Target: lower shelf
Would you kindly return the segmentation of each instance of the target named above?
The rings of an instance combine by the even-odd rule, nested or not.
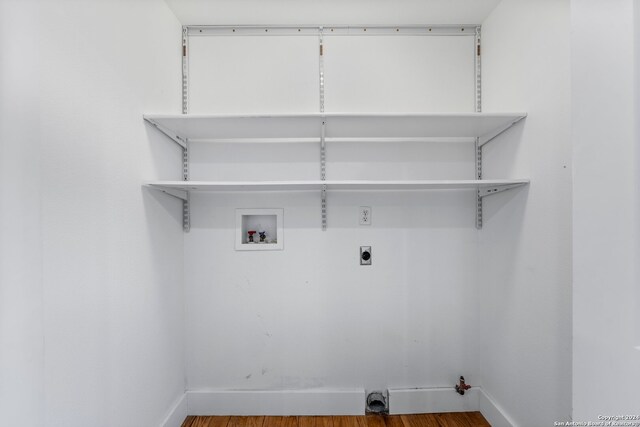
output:
[[[186,200],[189,191],[213,192],[223,192],[288,191],[319,191],[324,188],[331,191],[382,191],[391,190],[395,191],[402,190],[410,191],[427,190],[454,190],[475,189],[479,191],[481,197],[529,184],[529,179],[518,179],[514,180],[417,180],[395,181],[348,180],[336,181],[236,181],[160,181],[146,182],[146,186],[156,189]]]
[[[477,190],[474,196],[477,200],[476,215],[476,228],[482,228],[482,201],[484,197],[504,191],[530,184],[528,179],[516,179],[514,180],[414,180],[374,181],[370,180],[312,181],[160,181],[148,182],[144,185],[183,200],[183,229],[188,232],[190,225],[190,212],[189,193],[194,192],[284,192],[321,191],[322,230],[326,230],[326,204],[325,191],[412,191],[439,190]]]

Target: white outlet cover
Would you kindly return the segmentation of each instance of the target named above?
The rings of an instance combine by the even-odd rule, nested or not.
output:
[[[372,212],[371,207],[365,206],[361,206],[359,209],[359,224],[362,225],[371,225],[372,219]]]

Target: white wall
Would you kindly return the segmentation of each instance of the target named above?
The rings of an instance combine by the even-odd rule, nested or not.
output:
[[[485,177],[531,176],[531,188],[495,195],[485,201],[485,227],[479,237],[472,228],[473,200],[464,195],[439,193],[421,198],[404,194],[369,195],[331,194],[329,231],[320,233],[318,195],[194,197],[193,229],[184,246],[190,388],[270,388],[447,386],[461,372],[492,396],[517,426],[540,425],[570,418],[573,391],[574,420],[594,420],[598,414],[634,412],[638,394],[625,386],[639,382],[640,321],[637,311],[638,212],[639,205],[634,93],[638,86],[632,57],[638,48],[638,9],[631,0],[572,2],[570,26],[568,1],[504,0],[483,25],[483,111],[529,111],[528,121],[485,148]],[[179,24],[161,1],[0,1],[0,112],[1,168],[0,195],[0,423],[57,426],[103,425],[107,426],[158,425],[183,391],[183,240],[178,202],[138,188],[141,179],[179,177],[178,149],[139,120],[143,111],[179,112]],[[233,253],[234,207],[285,207],[285,252]],[[358,173],[440,173],[434,162],[426,172],[396,149],[365,154],[355,145],[334,149],[337,171]],[[316,151],[310,146],[273,152],[249,145],[243,149],[255,163],[301,154],[295,170],[315,176]],[[406,146],[407,152],[427,158],[445,154],[454,176],[473,167],[466,148]],[[200,147],[202,176],[235,157],[222,146]],[[409,15],[371,8],[368,22],[428,21],[427,7]],[[357,246],[374,245],[374,266],[366,271],[357,266]],[[357,206],[373,206],[373,225],[369,230],[357,227]],[[571,373],[571,247],[574,251],[573,377]],[[363,154],[375,165],[394,159],[391,171],[358,169]],[[333,22],[354,22],[335,8],[322,11]],[[274,16],[253,10],[253,23],[274,23]],[[241,9],[233,9],[216,23],[236,23]],[[293,11],[282,19],[301,24]]]
[[[634,54],[635,59],[634,63],[635,67],[634,77],[635,87],[635,103],[634,101],[635,112],[640,111],[640,7],[634,6],[634,45],[635,49]],[[635,325],[635,338],[636,348],[640,348],[640,314],[636,314]],[[640,257],[640,227],[636,226],[635,232],[636,232],[634,253]],[[636,286],[634,299],[637,303],[634,313],[640,313],[640,287]],[[635,196],[636,205],[635,206],[636,212],[640,212],[640,186],[637,186]],[[636,140],[640,135],[640,120],[635,120],[635,134]],[[640,167],[636,167],[634,181],[640,182]],[[635,150],[636,165],[640,165],[640,150]],[[640,268],[636,267],[635,273],[636,277],[640,277]]]
[[[307,193],[293,196],[244,195],[198,196],[193,199],[195,209],[191,231],[185,241],[185,272],[187,291],[188,380],[190,389],[295,389],[363,387],[369,389],[392,387],[448,386],[461,373],[475,373],[474,357],[475,291],[468,289],[474,281],[476,240],[472,222],[473,200],[460,194],[442,194],[418,197],[411,194],[379,195],[331,194],[329,198],[329,230],[320,232],[319,194]],[[264,207],[284,207],[284,252],[234,252],[234,210],[238,207]],[[373,206],[373,226],[369,229],[357,228],[357,210],[360,205]],[[373,245],[373,267],[358,266],[359,245]],[[447,319],[446,329],[442,327],[442,319]]]
[[[41,191],[39,130],[34,124],[39,120],[37,84],[39,63],[37,34],[22,31],[30,25],[37,11],[33,4],[6,0],[0,2],[0,113],[0,424],[39,426],[43,424],[44,393],[42,389],[44,361],[43,346],[43,311],[41,269],[41,255],[40,197]]]
[[[420,193],[330,193],[328,197],[328,231],[321,231],[320,193],[192,195],[192,230],[185,236],[185,270],[187,310],[187,356],[188,386],[189,390],[232,389],[241,390],[436,387],[452,387],[461,373],[477,384],[476,327],[478,323],[477,234],[475,227],[475,193],[464,191]],[[440,74],[441,79],[428,79],[428,90],[451,79],[469,91],[457,97],[458,92],[432,90],[431,98],[421,103],[414,90],[381,97],[340,96],[349,65],[347,47],[359,53],[365,38],[352,41],[327,38],[325,71],[327,78],[326,104],[334,111],[365,110],[400,111],[426,105],[432,108],[440,98],[457,111],[473,111],[473,36],[448,43],[438,38],[379,38],[378,58],[394,57],[394,63],[381,59],[379,72],[388,79],[362,78],[357,71],[346,76],[387,95],[393,87],[411,85],[401,64],[413,64],[413,79],[440,66],[441,54],[466,58],[466,71]],[[329,143],[327,150],[327,179],[474,178],[473,146],[469,144],[393,144]],[[191,143],[191,178],[229,180],[274,179],[319,179],[319,144],[225,144]],[[254,112],[255,98],[283,111],[318,107],[317,37],[307,45],[315,60],[307,60],[298,52],[293,63],[310,74],[309,92],[300,84],[299,98],[287,98],[288,78],[269,78],[269,86],[256,84],[251,99],[227,99],[225,90],[203,102],[202,96],[191,112],[221,111],[225,105]],[[284,208],[284,251],[262,252],[235,252],[234,247],[235,208]],[[275,76],[287,74],[273,72],[291,65],[278,54],[254,60],[251,49],[240,50],[234,41],[233,69],[243,70],[255,62]],[[194,59],[206,47],[200,38],[191,50],[190,71],[201,77],[208,73],[212,85],[243,85],[238,71],[235,79],[216,81],[221,72],[214,64]],[[358,206],[372,206],[373,224],[369,227],[358,227]],[[373,246],[373,266],[361,268],[358,258],[360,245]],[[210,45],[212,59],[224,55],[225,47],[214,41]],[[194,92],[207,91],[206,81],[200,79],[190,88]],[[416,60],[416,45],[426,47],[430,54]],[[275,43],[270,37],[259,46]]]
[[[2,243],[2,385],[0,425],[19,423],[35,426],[158,426],[184,391],[183,318],[183,244],[179,203],[140,188],[142,179],[179,176],[179,149],[142,123],[143,111],[180,111],[180,24],[161,0],[111,1],[4,1],[2,10],[2,116],[3,122]]]
[[[424,23],[433,24],[476,24],[482,22],[500,0],[395,0],[391,2],[384,0],[351,0],[347,2],[340,0],[325,0],[321,2],[304,0],[294,2],[287,0],[256,1],[252,0],[241,2],[234,0],[166,0],[180,21],[185,25],[247,25],[251,24],[318,25],[354,25],[363,24],[398,25],[403,24],[412,25]]]
[[[484,178],[528,176],[532,182],[528,189],[498,194],[485,200],[485,226],[480,235],[480,255],[482,319],[482,387],[518,426],[552,425],[554,421],[566,421],[571,415],[571,178],[570,54],[570,10],[568,1],[548,0],[541,1],[503,0],[483,24],[482,42],[483,64],[483,111],[526,111],[529,115],[524,124],[508,132],[485,148]],[[590,69],[585,75],[594,75]]]
[[[574,158],[574,262],[574,339],[573,394],[574,421],[596,421],[598,415],[633,414],[638,412],[638,391],[626,389],[625,384],[636,384],[640,379],[640,352],[633,347],[640,345],[638,331],[640,320],[638,313],[638,262],[640,258],[638,227],[638,180],[640,169],[638,159],[638,115],[636,91],[639,82],[637,64],[639,39],[637,31],[640,24],[637,2],[629,0],[618,0],[605,3],[594,1],[572,1],[573,130]]]

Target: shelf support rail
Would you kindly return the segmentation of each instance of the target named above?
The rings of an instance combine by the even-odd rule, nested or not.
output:
[[[319,105],[320,113],[324,113],[325,94],[324,87],[324,67],[323,44],[324,28],[319,26]],[[323,114],[321,129],[320,146],[320,167],[321,181],[326,181],[326,146],[325,141],[326,121]],[[327,227],[327,205],[326,198],[327,188],[326,184],[323,184],[321,190],[321,217],[322,231],[326,231]]]
[[[482,112],[482,97],[481,52],[481,27],[477,26],[475,33],[475,43],[476,47],[475,56],[475,75],[476,103],[475,108],[478,113]],[[475,154],[476,160],[475,164],[476,170],[476,180],[482,180],[482,144],[479,138],[475,138]],[[483,195],[479,188],[476,193],[476,229],[482,229],[483,223]]]
[[[188,114],[188,49],[189,27],[183,25],[182,32],[182,114]],[[189,191],[186,191],[185,197],[182,202],[183,206],[183,229],[186,233],[190,231],[190,195]],[[184,139],[182,161],[183,181],[189,181],[189,154],[188,139]]]
[[[321,148],[320,152],[321,172],[321,181],[326,181],[326,157],[325,134],[325,122],[323,119],[321,130]],[[321,190],[321,205],[322,227],[322,231],[326,231],[327,227],[327,206],[326,199],[327,185],[323,183]]]
[[[185,196],[183,200],[183,230],[186,232],[190,231],[190,195],[189,191],[185,191]],[[183,165],[183,181],[189,181],[189,159],[188,140],[183,151],[182,161]]]
[[[327,31],[326,36],[405,36],[409,35],[426,36],[473,36],[475,25],[397,25],[392,26],[378,25],[357,26],[341,25],[332,25],[324,22],[323,26]],[[315,25],[237,25],[233,26],[223,25],[188,25],[190,35],[199,37],[206,36],[269,36],[316,36],[319,26]]]
[[[482,229],[483,223],[483,201],[482,199],[485,194],[479,188],[476,193],[476,227],[478,230]],[[476,164],[476,180],[482,180],[482,147],[479,143],[479,138],[476,138],[475,144]]]

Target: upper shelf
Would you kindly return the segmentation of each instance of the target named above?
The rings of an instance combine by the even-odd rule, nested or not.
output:
[[[187,140],[220,142],[245,140],[254,141],[286,141],[301,142],[320,141],[323,121],[325,124],[325,137],[326,141],[349,140],[365,140],[408,141],[436,139],[450,139],[474,141],[477,137],[482,146],[527,116],[526,113],[342,113],[308,113],[304,114],[239,115],[205,115],[183,114],[170,115],[150,114],[144,115],[144,119],[152,124],[180,144]]]

